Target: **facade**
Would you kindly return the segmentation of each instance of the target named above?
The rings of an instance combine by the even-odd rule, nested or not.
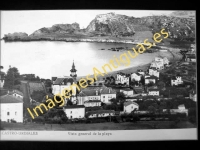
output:
[[[176,76],[176,79],[174,76],[171,80],[171,86],[176,85],[178,85],[183,84],[182,77],[180,76]]]
[[[126,102],[124,102],[124,113],[130,113],[134,110],[137,109],[135,110],[139,110],[139,105],[137,103],[130,101]]]
[[[77,100],[78,100],[77,104],[79,105],[83,105],[87,106],[88,107],[92,107],[87,105],[95,105],[96,103],[91,102],[94,101],[99,101],[101,100],[100,91],[97,89],[91,89],[89,90],[85,89],[87,90],[82,90],[77,96]],[[86,101],[87,102],[90,101],[90,103],[88,103],[85,105]],[[98,102],[97,104],[99,104]]]
[[[149,75],[153,76],[157,76],[155,77],[159,78],[159,72],[155,69],[151,69],[150,67],[149,71]]]
[[[155,96],[159,96],[159,90],[157,89],[149,89],[148,94],[149,95]]]
[[[120,84],[118,83],[129,85],[129,76],[123,73],[117,73],[117,79],[115,80],[115,84]]]
[[[101,101],[102,102],[108,104],[112,103],[109,101],[113,98],[116,98],[116,91],[112,90],[111,88],[104,87],[100,89]]]
[[[112,116],[116,115],[115,114],[115,111],[113,110],[97,110],[95,111],[90,111],[86,114],[88,118],[105,117]]]
[[[83,105],[72,105],[70,106],[64,106],[63,109],[65,113],[68,118],[69,119],[80,118],[84,118],[85,116],[85,106]]]
[[[1,107],[0,113],[0,117],[1,121],[11,122],[11,120],[13,120],[17,122],[22,123],[23,121],[23,100],[21,98],[13,96],[14,95],[6,94],[8,95],[1,96],[0,99],[0,109]]]
[[[131,76],[131,81],[141,81],[141,74],[137,73],[132,73]]]

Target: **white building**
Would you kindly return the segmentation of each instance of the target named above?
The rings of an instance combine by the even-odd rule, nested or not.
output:
[[[131,76],[131,81],[141,81],[141,74],[137,73],[132,73]]]
[[[129,85],[129,76],[123,73],[117,73],[117,79],[115,80],[115,84],[120,84],[118,83]]]
[[[159,78],[159,72],[155,69],[151,69],[150,67],[149,71],[149,75],[153,76],[157,76],[155,77]]]
[[[174,76],[171,80],[171,86],[176,85],[178,85],[183,84],[182,77],[180,76],[176,76],[176,79]]]
[[[184,113],[188,116],[188,109],[185,109],[185,108],[184,104],[182,104],[178,106],[178,109],[170,109],[170,112],[171,114]],[[163,112],[167,112],[167,109],[163,109]]]
[[[124,113],[131,113],[132,111],[136,109],[137,110],[139,110],[139,105],[138,104],[134,102],[128,101],[129,102],[124,102]]]
[[[68,118],[69,119],[80,118],[84,118],[85,116],[85,106],[83,105],[72,105],[70,106],[64,106],[63,109],[65,113]]]
[[[21,98],[17,97],[16,97],[12,95],[6,94],[8,95],[1,96],[0,99],[0,109],[1,107],[0,113],[0,117],[1,121],[11,122],[11,120],[13,120],[17,122],[22,123],[23,121],[23,100]]]
[[[159,90],[157,89],[149,89],[148,94],[149,95],[155,96],[159,96]]]

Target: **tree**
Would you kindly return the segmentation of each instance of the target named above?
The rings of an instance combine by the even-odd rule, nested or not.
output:
[[[37,101],[38,102],[42,102],[42,101],[46,95],[47,94],[43,91],[36,91],[34,90],[31,95],[31,98]]]
[[[13,89],[15,85],[21,84],[20,83],[19,78],[20,80],[20,74],[17,68],[15,67],[11,67],[13,68],[9,68],[5,77],[5,81],[4,88],[11,89]]]

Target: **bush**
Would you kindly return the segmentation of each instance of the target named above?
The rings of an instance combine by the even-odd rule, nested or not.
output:
[[[194,125],[196,123],[196,119],[198,119],[194,116],[189,116],[188,118],[189,122],[193,123]]]

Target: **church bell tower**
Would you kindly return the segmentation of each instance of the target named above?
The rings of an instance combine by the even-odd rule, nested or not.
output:
[[[72,69],[69,71],[71,72],[70,76],[74,78],[78,77],[77,76],[76,72],[77,70],[75,68],[74,62],[73,60]]]

